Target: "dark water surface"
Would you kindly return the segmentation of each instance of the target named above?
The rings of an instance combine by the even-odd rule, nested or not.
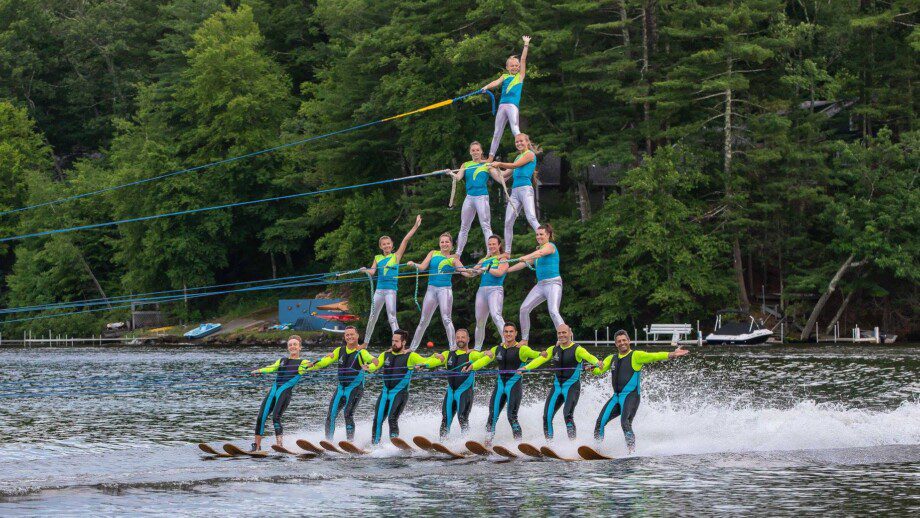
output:
[[[249,378],[246,371],[275,361],[284,351],[264,348],[214,350],[205,348],[53,349],[0,349],[0,515],[123,515],[127,514],[238,515],[359,513],[392,516],[415,512],[436,515],[657,515],[681,513],[739,515],[918,513],[920,502],[920,347],[868,346],[770,346],[749,348],[705,347],[680,360],[645,367],[641,405],[634,424],[639,447],[634,457],[627,457],[617,421],[610,424],[602,450],[618,460],[587,462],[474,458],[452,461],[420,454],[406,455],[388,444],[365,457],[341,457],[202,460],[194,443],[232,441],[243,447],[250,443],[255,414],[271,380]],[[334,382],[329,373],[311,377],[296,389],[285,419],[288,446],[299,436],[318,441]],[[402,436],[437,436],[444,380],[420,375],[413,381],[409,405],[401,421]],[[543,444],[541,418],[550,375],[528,375],[520,416],[526,441]],[[607,377],[585,382],[576,415],[580,444],[590,443],[596,417],[611,391]],[[493,377],[478,377],[470,437],[481,440]],[[358,410],[358,444],[369,443],[372,406],[379,392],[379,381],[371,380]],[[506,420],[500,421],[496,444],[514,445]],[[575,456],[575,446],[558,436],[553,445],[561,454]],[[447,444],[462,451],[462,440],[455,432]],[[336,440],[345,438],[340,420]]]

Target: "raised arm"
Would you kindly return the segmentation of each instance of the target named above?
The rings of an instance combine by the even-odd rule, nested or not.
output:
[[[409,242],[419,228],[422,220],[421,216],[417,215],[415,224],[406,235],[403,239],[396,253],[396,257],[397,263],[401,261]]]
[[[520,60],[520,68],[519,73],[522,81],[526,73],[526,62],[528,54],[529,44],[532,37],[524,35],[522,38],[524,42],[524,46],[522,52]]]

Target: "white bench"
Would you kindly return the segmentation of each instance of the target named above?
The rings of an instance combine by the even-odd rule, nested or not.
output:
[[[686,336],[692,332],[692,324],[653,324],[644,328],[647,339],[658,340],[658,335],[663,335],[670,336],[672,341],[684,340]]]

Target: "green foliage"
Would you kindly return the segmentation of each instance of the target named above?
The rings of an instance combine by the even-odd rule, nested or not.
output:
[[[718,306],[733,304],[742,285],[750,295],[773,292],[791,310],[806,313],[843,261],[853,253],[860,265],[840,281],[843,292],[860,292],[850,308],[901,332],[916,331],[918,262],[918,146],[916,74],[920,40],[915,2],[798,2],[775,0],[591,0],[464,2],[456,0],[245,0],[239,3],[216,0],[0,0],[0,211],[138,180],[394,115],[480,88],[502,72],[506,57],[521,53],[521,35],[533,35],[521,108],[522,128],[546,151],[562,159],[562,185],[540,187],[540,219],[556,226],[565,282],[563,313],[581,334],[593,327],[708,318]],[[0,246],[3,299],[7,306],[88,298],[368,266],[384,233],[399,241],[420,213],[424,221],[403,260],[421,260],[445,230],[456,235],[460,211],[446,209],[450,181],[435,179],[145,222]],[[0,217],[0,233],[7,235],[396,178],[460,165],[472,139],[488,145],[493,123],[483,96],[467,102],[331,138],[75,202]],[[97,333],[100,322],[121,317],[116,311],[34,321],[53,329]],[[169,306],[183,320],[249,304],[246,296]],[[475,281],[456,280],[454,322],[472,328]],[[506,280],[506,319],[517,321],[516,309],[534,280],[525,270]],[[417,323],[413,275],[400,284],[400,324],[411,329]],[[333,288],[365,315],[370,290],[363,282]],[[492,186],[492,227],[501,234],[505,201]],[[464,262],[471,263],[483,254],[478,225],[473,226]],[[533,233],[519,220],[514,255],[532,248]],[[592,185],[594,165],[614,170],[604,187]],[[549,318],[539,309],[534,315],[538,329],[549,328]],[[508,131],[499,154],[515,154]],[[444,339],[436,321],[430,331],[435,342]]]

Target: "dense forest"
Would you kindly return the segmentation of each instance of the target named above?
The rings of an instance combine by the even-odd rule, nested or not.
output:
[[[539,187],[540,220],[553,223],[563,260],[563,314],[584,336],[595,328],[711,318],[723,306],[787,314],[797,339],[836,322],[918,335],[920,299],[920,133],[914,89],[920,52],[920,7],[915,0],[490,0],[0,0],[0,212],[131,182],[390,116],[479,89],[501,73],[507,56],[521,52],[522,35],[532,36],[521,110],[522,128],[543,151],[541,161],[559,160],[559,180]],[[444,231],[457,232],[460,211],[447,209],[450,179],[434,177],[411,182],[0,243],[0,297],[7,308],[349,269],[370,264],[382,233],[400,239],[420,213],[424,221],[405,258],[420,261]],[[0,216],[0,237],[407,176],[456,166],[468,159],[468,142],[490,140],[493,121],[487,97],[478,96],[466,102],[330,138],[103,194]],[[36,321],[22,321],[45,313],[10,314],[0,331],[16,333],[25,328],[97,334],[102,323],[125,317],[122,310],[84,312]],[[178,320],[214,315],[221,301],[207,297],[165,307]],[[455,322],[468,326],[477,282],[455,281]],[[526,271],[508,278],[505,314],[511,320],[533,279]],[[400,321],[417,323],[412,281],[402,281]],[[340,287],[359,312],[369,307],[366,283]],[[514,251],[527,252],[536,244],[521,218]],[[500,230],[505,200],[492,188],[493,227]],[[466,256],[483,254],[481,232],[475,223]],[[509,130],[499,154],[514,152]],[[548,329],[549,319],[541,308],[536,326]]]

